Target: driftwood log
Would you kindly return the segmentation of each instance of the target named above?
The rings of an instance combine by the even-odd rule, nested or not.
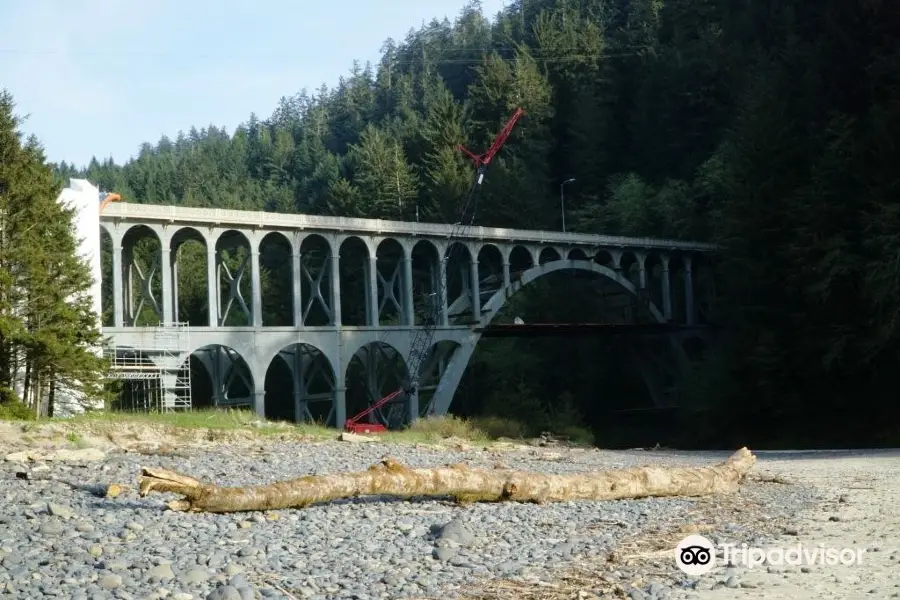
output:
[[[389,458],[361,472],[303,476],[293,480],[248,487],[222,487],[203,483],[191,477],[161,468],[144,467],[140,480],[140,497],[152,492],[179,494],[184,497],[167,504],[171,510],[218,513],[296,508],[339,499],[371,495],[405,497],[452,497],[461,502],[521,501],[539,503],[578,500],[611,500],[631,498],[676,496],[700,496],[734,492],[755,463],[756,457],[746,448],[742,448],[721,464],[704,467],[671,467],[647,466],[579,474],[556,475],[501,469],[482,469],[459,464],[436,468],[411,469]]]

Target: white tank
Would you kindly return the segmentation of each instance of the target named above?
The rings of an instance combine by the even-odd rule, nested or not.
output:
[[[96,317],[97,328],[100,328],[102,323],[101,279],[102,275],[101,262],[100,212],[101,195],[99,189],[86,180],[72,178],[69,182],[69,186],[63,189],[57,201],[75,210],[73,221],[78,242],[78,254],[88,263],[94,281],[89,291]],[[55,416],[63,416],[83,411],[84,401],[71,389],[58,389],[56,396]],[[102,355],[103,348],[98,346],[94,349],[97,355]],[[101,404],[94,408],[103,408]]]
[[[94,281],[90,291],[94,310],[97,315],[97,327],[101,326],[102,305],[101,300],[101,247],[99,223],[101,195],[99,189],[86,180],[72,178],[69,183],[69,187],[63,189],[58,199],[60,203],[67,204],[76,211],[74,222],[76,236],[79,241],[79,254],[89,265]]]

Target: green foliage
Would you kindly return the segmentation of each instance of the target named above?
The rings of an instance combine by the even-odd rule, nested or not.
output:
[[[0,386],[11,388],[14,381],[22,381],[24,402],[41,415],[52,414],[56,393],[66,389],[89,400],[102,397],[101,376],[106,364],[91,351],[102,341],[88,293],[92,278],[88,265],[78,256],[73,208],[57,203],[60,188],[38,142],[32,137],[22,144],[11,95],[3,91],[0,95]]]

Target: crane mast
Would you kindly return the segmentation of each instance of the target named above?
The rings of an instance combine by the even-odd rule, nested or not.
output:
[[[362,419],[379,408],[403,396],[412,396],[418,391],[420,380],[420,370],[431,346],[440,320],[447,292],[447,277],[437,277],[437,288],[431,296],[431,301],[427,302],[423,321],[419,327],[413,327],[413,331],[409,354],[406,361],[408,376],[401,388],[382,398],[357,415],[345,422],[345,430],[353,432],[374,432],[387,430],[383,424],[361,423]],[[480,193],[486,169],[506,141],[518,121],[525,114],[521,108],[517,108],[498,135],[488,150],[482,154],[476,154],[460,144],[457,149],[465,153],[473,162],[476,168],[475,180],[468,193],[459,220],[453,226],[447,238],[449,252],[441,259],[446,266],[459,251],[460,245],[452,243],[463,237],[474,221],[477,198]],[[473,302],[479,302],[478,298],[473,298]]]

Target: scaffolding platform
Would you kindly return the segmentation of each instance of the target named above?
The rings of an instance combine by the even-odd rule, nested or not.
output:
[[[103,350],[111,365],[109,379],[123,382],[122,390],[116,406],[119,410],[135,412],[166,412],[192,409],[190,358],[181,359],[191,351],[189,323],[161,323],[145,337],[146,342],[137,347],[112,345]]]

